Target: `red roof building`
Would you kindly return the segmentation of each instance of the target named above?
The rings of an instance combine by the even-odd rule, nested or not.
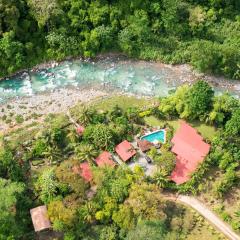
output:
[[[139,140],[137,141],[138,147],[142,150],[140,151],[145,152],[151,149],[154,145],[154,144],[146,140]]]
[[[93,177],[92,172],[90,166],[88,162],[84,162],[82,163],[78,166],[75,166],[72,168],[74,173],[81,175],[83,179],[87,182],[90,182],[91,181]]]
[[[44,205],[40,206],[39,206],[30,210],[30,212],[34,228],[35,232],[37,232],[51,228],[51,224],[48,217],[47,211],[47,207]]]
[[[204,142],[202,137],[198,134],[196,129],[192,128],[190,125],[183,121],[182,120],[179,128],[171,141],[173,143],[172,152],[177,155],[176,160],[176,165],[174,170],[171,175],[171,179],[178,184],[181,184],[189,180],[192,173],[197,169],[198,165],[202,162],[209,152],[210,148],[210,145]]]
[[[112,158],[112,156],[109,152],[105,151],[103,152],[97,157],[95,161],[96,161],[96,163],[99,167],[106,166],[110,166],[114,167],[116,165]]]
[[[132,145],[126,140],[124,140],[124,141],[120,143],[120,144],[115,147],[115,150],[117,153],[121,158],[124,162],[125,162],[131,158],[136,154],[136,152]]]
[[[85,128],[82,126],[80,126],[76,128],[76,130],[77,134],[81,136],[84,132]]]

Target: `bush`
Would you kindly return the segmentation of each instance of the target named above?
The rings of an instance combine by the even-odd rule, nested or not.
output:
[[[20,124],[24,122],[24,119],[22,115],[17,115],[15,119],[18,124]]]

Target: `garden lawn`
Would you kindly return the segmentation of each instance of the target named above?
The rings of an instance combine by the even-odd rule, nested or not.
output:
[[[211,225],[207,223],[203,224],[199,224],[199,222],[188,235],[187,234],[186,240],[206,239],[207,240],[227,240],[227,238],[221,233],[214,229]]]
[[[180,125],[178,119],[176,120],[165,120],[159,119],[154,116],[148,116],[144,118],[146,124],[151,126],[154,127],[162,127],[167,123],[171,126],[173,127],[174,131],[176,131]]]
[[[92,103],[92,106],[98,110],[108,111],[112,109],[113,109],[113,107],[117,105],[124,110],[126,110],[131,107],[142,108],[142,109],[151,107],[154,103],[158,102],[154,99],[138,98],[137,98],[133,96],[113,96],[115,97],[111,97],[104,99],[99,100]]]
[[[212,141],[213,137],[216,135],[217,131],[217,130],[214,126],[206,125],[206,124],[199,121],[195,121],[191,122],[191,125],[198,130],[198,131],[203,137],[205,139]]]

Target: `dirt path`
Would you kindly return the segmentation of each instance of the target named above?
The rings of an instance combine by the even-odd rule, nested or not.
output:
[[[171,196],[167,198],[171,198],[169,199],[180,202],[185,204],[193,208],[198,212],[206,219],[211,223],[221,232],[227,237],[232,240],[240,240],[240,236],[235,233],[231,228],[229,225],[224,222],[210,210],[204,204],[198,200],[196,198],[184,195],[179,195],[177,196]]]

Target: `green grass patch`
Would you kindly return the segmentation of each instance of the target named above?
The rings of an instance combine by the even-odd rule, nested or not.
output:
[[[155,102],[155,100],[154,99],[138,98],[137,98],[133,96],[115,96],[113,97],[112,97],[100,100],[97,101],[92,103],[92,106],[98,110],[108,111],[109,110],[113,109],[113,107],[117,105],[124,110],[126,110],[130,107],[145,108],[151,107]]]
[[[148,116],[144,118],[145,123],[153,127],[161,127],[167,123],[171,126],[173,127],[174,131],[176,131],[180,125],[178,119],[176,120],[161,120],[157,118],[154,116]]]
[[[193,121],[195,122],[191,122],[191,125],[198,130],[198,131],[203,137],[205,139],[212,141],[212,140],[216,134],[217,133],[217,129],[213,126],[208,125],[204,123],[202,123],[198,121]]]

